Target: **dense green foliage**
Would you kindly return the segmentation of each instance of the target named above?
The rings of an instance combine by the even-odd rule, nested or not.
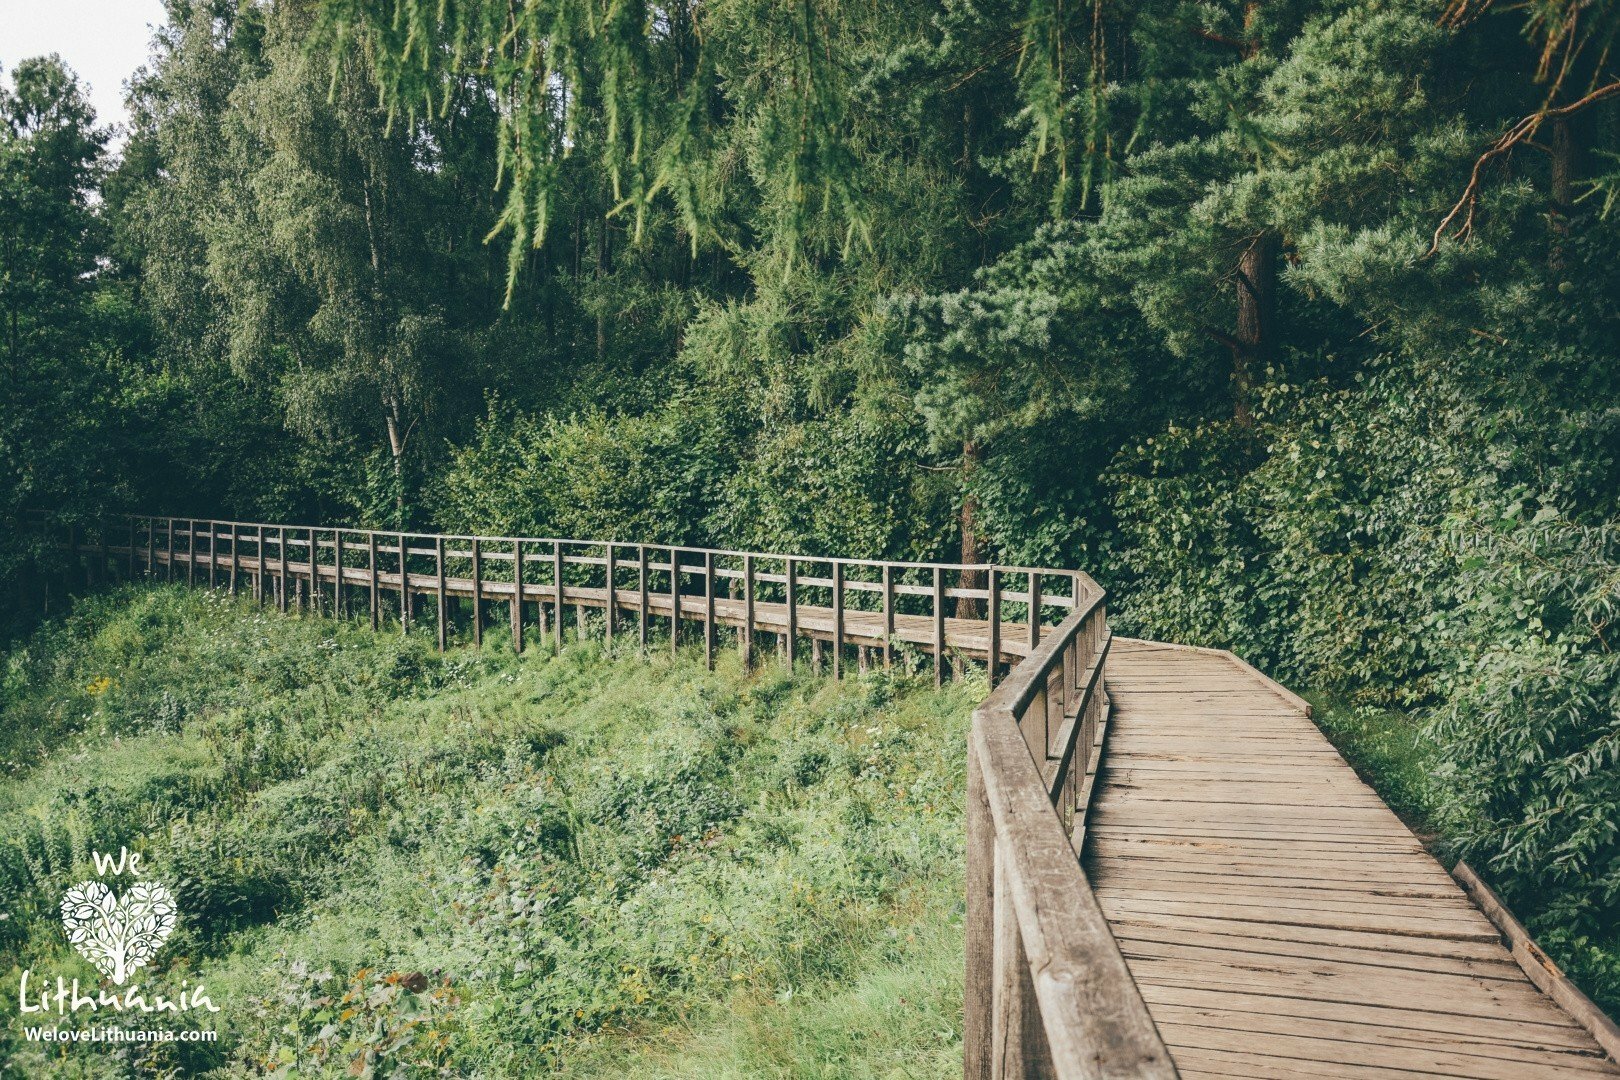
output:
[[[151,991],[202,981],[216,1005],[221,1042],[118,1050],[29,1043],[9,1024],[0,1064],[6,1076],[247,1075],[543,1075],[562,1063],[578,1076],[952,1075],[960,1071],[960,823],[969,681],[943,693],[878,676],[838,685],[770,665],[745,678],[731,657],[711,676],[689,658],[610,658],[594,640],[564,652],[454,649],[441,657],[424,636],[399,637],[322,619],[279,616],[215,595],[170,588],[93,596],[0,658],[0,765],[0,974],[13,989],[22,970],[96,980],[63,940],[55,908],[66,887],[90,874],[89,850],[144,852],[148,873],[176,890],[181,928],[141,984]]]
[[[1605,1],[1260,0],[1064,5],[1038,0],[571,4],[556,0],[173,0],[150,67],[132,86],[133,132],[114,163],[68,75],[47,60],[19,69],[0,106],[8,409],[0,419],[1,514],[39,504],[81,521],[104,504],[247,518],[424,524],[880,556],[944,556],[1085,566],[1112,589],[1119,625],[1137,633],[1234,648],[1294,684],[1410,725],[1439,827],[1594,984],[1612,985],[1620,901],[1614,628],[1620,486],[1620,302],[1618,5]]]

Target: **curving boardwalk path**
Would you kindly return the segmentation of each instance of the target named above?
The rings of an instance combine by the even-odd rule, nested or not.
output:
[[[1224,653],[1122,639],[1115,642],[1105,680],[1112,706],[1102,762],[1086,823],[1085,863],[1096,897],[1182,1078],[1490,1078],[1494,1080],[1620,1076],[1591,1035],[1529,981],[1488,919],[1317,730],[1300,700]]]
[[[615,541],[473,537],[127,516],[81,541],[70,528],[66,544],[91,582],[117,569],[237,591],[240,581],[265,603],[369,613],[373,630],[382,624],[384,595],[397,595],[397,625],[431,614],[444,649],[456,601],[465,602],[473,642],[481,645],[491,603],[503,608],[516,649],[530,626],[561,651],[568,605],[581,634],[584,608],[604,609],[603,637],[632,631],[645,648],[651,623],[664,622],[677,649],[681,623],[701,625],[705,659],[713,664],[718,628],[729,628],[748,663],[763,635],[792,663],[801,640],[840,677],[853,651],[858,664],[931,661],[936,682],[967,659],[993,659],[993,690],[974,711],[967,760],[964,1063],[968,1080],[1434,1079],[1518,1080],[1620,1078],[1620,1030],[1556,971],[1484,886],[1462,867],[1455,881],[1349,767],[1311,721],[1307,704],[1228,653],[1113,637],[1101,587],[1078,570],[889,562],[622,544]]]

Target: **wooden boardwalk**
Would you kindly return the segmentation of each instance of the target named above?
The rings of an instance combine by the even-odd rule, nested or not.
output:
[[[441,650],[461,625],[476,645],[503,620],[519,650],[529,636],[562,650],[571,607],[575,639],[589,627],[647,642],[660,623],[673,650],[699,630],[710,666],[723,629],[750,663],[774,639],[781,662],[794,664],[800,641],[836,677],[857,666],[931,664],[935,680],[987,660],[992,691],[975,709],[967,754],[964,1059],[967,1080],[1203,1080],[1207,1077],[1518,1080],[1620,1077],[1620,1030],[1559,973],[1471,870],[1448,875],[1312,724],[1306,703],[1226,652],[1113,638],[1102,589],[1083,572],[1046,568],[914,563],[668,547],[595,540],[453,536],[127,516],[87,537],[67,529],[68,581],[142,576],[248,593],[280,608],[368,614],[373,628],[431,618]]]
[[[1112,707],[1095,795],[1085,820],[1084,864],[1098,900],[1154,1022],[1183,1078],[1378,1078],[1461,1077],[1518,1080],[1620,1076],[1592,1035],[1529,980],[1488,918],[1319,733],[1299,699],[1223,653],[1116,639],[1105,674]]]

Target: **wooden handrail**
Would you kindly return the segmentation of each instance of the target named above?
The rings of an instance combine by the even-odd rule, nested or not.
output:
[[[489,604],[507,604],[511,634],[520,649],[525,625],[522,608],[534,603],[542,634],[560,635],[566,607],[604,609],[604,624],[614,624],[620,612],[635,612],[643,641],[648,616],[704,623],[705,654],[712,656],[714,627],[732,627],[751,660],[755,633],[775,635],[789,659],[797,658],[796,639],[807,638],[818,666],[831,646],[831,669],[841,677],[849,648],[866,668],[880,650],[884,667],[892,666],[897,644],[912,646],[931,660],[941,681],[947,664],[966,656],[986,661],[993,679],[1041,641],[1043,631],[1098,590],[1089,577],[1080,571],[1037,567],[861,559],[593,540],[426,533],[120,514],[70,536],[68,545],[90,577],[105,576],[111,558],[120,572],[184,577],[264,596],[282,608],[366,611],[378,625],[397,596],[400,625],[409,622],[418,597],[437,609],[440,641],[448,641],[447,605],[470,601],[474,642],[481,642]],[[997,612],[997,624],[985,634],[986,612]]]
[[[1088,883],[1077,853],[1083,838],[1084,807],[1079,805],[1084,777],[1097,766],[1098,733],[1105,711],[1103,676],[1110,643],[1102,591],[1090,582],[1090,594],[974,712],[968,753],[967,878],[964,1070],[967,1080],[1019,1080],[1023,1078],[1169,1080],[1178,1074]]]

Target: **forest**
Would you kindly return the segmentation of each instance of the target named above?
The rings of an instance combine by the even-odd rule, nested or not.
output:
[[[167,0],[168,20],[127,94],[133,121],[117,143],[61,60],[41,56],[0,75],[0,589],[52,557],[28,514],[71,524],[118,512],[590,538],[870,557],[1083,568],[1110,590],[1110,618],[1128,634],[1230,649],[1311,696],[1375,785],[1437,844],[1485,872],[1590,995],[1620,1006],[1620,213],[1620,6],[1609,0],[1093,0],[804,0],[594,4],[545,0]]]

